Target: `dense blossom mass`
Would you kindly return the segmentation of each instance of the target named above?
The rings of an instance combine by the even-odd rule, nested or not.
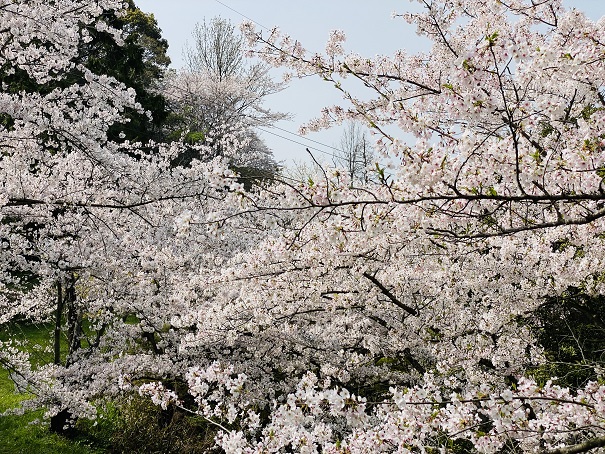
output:
[[[371,58],[345,53],[345,34],[332,32],[323,55],[308,53],[297,40],[274,30],[262,33],[247,23],[242,28],[256,56],[288,71],[287,77],[321,76],[341,91],[349,107],[331,106],[303,129],[316,130],[350,119],[371,126],[381,158],[371,166],[374,176],[361,184],[341,169],[323,168],[305,182],[252,180],[235,172],[224,157],[236,157],[245,145],[233,122],[202,143],[137,143],[110,141],[107,129],[120,125],[126,129],[125,109],[142,110],[132,88],[73,61],[92,29],[110,34],[119,45],[122,36],[102,19],[109,13],[121,14],[121,2],[44,1],[0,2],[2,90],[0,94],[0,324],[26,320],[52,323],[55,361],[34,367],[17,341],[0,343],[0,363],[25,382],[34,397],[24,408],[44,407],[52,421],[67,423],[78,418],[96,418],[98,401],[138,392],[162,407],[200,416],[216,430],[216,444],[228,453],[302,452],[359,453],[388,452],[584,452],[605,447],[605,391],[602,362],[587,360],[581,364],[586,378],[573,386],[553,374],[551,351],[541,337],[547,323],[544,308],[573,296],[600,303],[604,294],[605,223],[605,18],[595,24],[577,10],[565,10],[559,0],[423,1],[424,12],[398,14],[433,43],[428,53]],[[195,76],[185,76],[193,94],[216,86]],[[192,159],[182,166],[176,158],[192,148],[213,160]],[[361,81],[369,92],[358,98],[347,87],[350,80]],[[230,92],[245,97],[245,87],[230,87]]]

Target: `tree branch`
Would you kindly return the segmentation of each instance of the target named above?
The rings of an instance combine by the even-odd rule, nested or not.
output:
[[[365,277],[378,287],[382,293],[390,299],[395,305],[399,307],[405,311],[409,314],[414,316],[418,316],[418,311],[415,309],[405,304],[400,301],[381,283],[373,276],[366,272],[364,272],[363,275]]]
[[[565,447],[558,448],[553,450],[548,450],[542,451],[542,454],[573,454],[587,452],[591,450],[596,448],[605,447],[605,436],[602,437],[594,438],[583,443],[578,444]]]

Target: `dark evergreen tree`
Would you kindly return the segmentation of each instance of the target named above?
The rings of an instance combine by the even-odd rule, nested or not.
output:
[[[124,32],[124,45],[117,46],[112,36],[106,32],[91,30],[92,40],[81,52],[82,63],[89,69],[98,74],[106,74],[135,89],[138,101],[145,110],[151,113],[151,118],[144,113],[132,111],[125,116],[131,120],[127,125],[116,125],[110,132],[110,139],[119,140],[118,133],[123,132],[127,140],[145,142],[149,140],[162,140],[161,127],[167,116],[166,103],[163,96],[156,90],[158,82],[162,79],[170,61],[167,55],[168,43],[162,38],[161,31],[153,15],[145,13],[136,6],[133,0],[128,0],[128,8],[125,16],[108,18],[108,24]]]

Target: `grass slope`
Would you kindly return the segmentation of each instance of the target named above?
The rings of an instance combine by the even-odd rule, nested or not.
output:
[[[43,411],[37,411],[18,416],[16,415],[0,416],[0,454],[100,454],[107,451],[92,446],[92,442],[85,440],[70,440],[50,432],[47,421],[34,423],[42,419]],[[10,327],[4,327],[0,333],[0,340],[5,340],[11,335],[17,334],[20,338],[29,340],[27,348],[32,354],[34,361],[41,363],[48,361],[52,357],[50,353],[43,350],[49,343],[50,325],[15,325]],[[15,388],[7,370],[0,368],[0,413],[18,406],[21,401],[27,398],[27,394],[15,392]]]

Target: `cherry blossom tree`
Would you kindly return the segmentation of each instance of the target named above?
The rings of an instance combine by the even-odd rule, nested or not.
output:
[[[284,114],[271,111],[263,106],[264,98],[251,91],[248,82],[238,77],[232,77],[219,80],[212,77],[206,72],[192,72],[185,70],[171,73],[165,78],[163,93],[173,114],[166,127],[174,138],[184,136],[186,142],[193,144],[213,144],[211,155],[201,155],[198,150],[192,149],[176,162],[187,165],[194,157],[206,161],[218,156],[226,158],[232,166],[240,169],[247,168],[256,170],[257,174],[273,175],[278,166],[267,146],[254,130],[255,126],[267,126],[283,118]],[[267,80],[269,84],[276,85]]]
[[[529,323],[544,302],[575,288],[592,298],[603,295],[603,150],[605,133],[603,22],[592,22],[577,10],[565,10],[559,1],[480,2],[464,0],[423,2],[424,13],[400,15],[434,43],[427,54],[369,58],[343,52],[344,34],[336,30],[330,37],[325,54],[308,54],[298,41],[275,30],[263,34],[247,23],[243,28],[259,56],[301,78],[315,74],[334,83],[351,107],[331,106],[302,130],[322,128],[354,118],[372,126],[383,164],[376,167],[376,183],[355,188],[343,169],[324,169],[320,180],[296,185],[286,183],[246,197],[240,212],[262,217],[275,232],[253,248],[232,257],[205,293],[206,306],[174,319],[175,326],[196,326],[183,340],[182,349],[201,358],[186,376],[195,406],[157,384],[141,389],[163,404],[171,402],[203,416],[218,427],[218,443],[228,452],[523,452],[584,452],[605,446],[600,364],[591,363],[593,381],[572,390],[539,376],[548,359]],[[374,97],[357,97],[346,88],[349,78],[361,81]],[[390,134],[389,124],[416,137],[410,144]],[[215,226],[232,219],[232,213],[216,213]]]
[[[269,73],[270,67],[262,62],[246,58],[243,37],[232,23],[224,19],[216,18],[196,25],[193,34],[193,46],[187,48],[185,52],[187,67],[171,74],[164,84],[163,94],[167,97],[173,115],[166,127],[175,134],[185,134],[189,141],[199,143],[219,140],[229,131],[239,142],[238,146],[215,147],[215,152],[227,158],[240,172],[260,176],[271,176],[277,171],[278,165],[274,160],[271,152],[254,128],[260,126],[270,126],[280,120],[287,118],[287,114],[273,111],[264,105],[266,98],[282,90],[285,84],[273,81]],[[190,153],[181,158],[184,164],[196,154]],[[228,154],[235,149],[239,150],[237,155]],[[208,157],[197,156],[204,159]]]
[[[34,396],[22,409],[45,407],[53,429],[61,432],[71,419],[96,416],[95,401],[129,392],[137,381],[149,376],[167,381],[179,374],[178,337],[170,327],[170,318],[182,309],[182,301],[192,289],[181,282],[190,273],[200,274],[219,265],[222,256],[245,247],[245,238],[222,239],[201,226],[193,239],[183,233],[189,223],[214,204],[228,203],[241,189],[239,184],[223,185],[225,175],[234,175],[223,161],[197,162],[186,168],[172,166],[173,161],[183,150],[183,144],[132,143],[122,137],[117,142],[110,139],[109,130],[128,123],[127,111],[147,114],[137,101],[135,91],[112,77],[95,73],[78,62],[80,47],[90,42],[93,29],[113,36],[117,45],[122,45],[122,33],[105,23],[105,18],[123,17],[128,6],[118,1],[33,1],[0,3],[1,40],[0,67],[7,78],[18,72],[23,83],[17,88],[4,81],[0,95],[1,128],[0,139],[0,240],[0,323],[5,329],[10,323],[26,321],[40,323],[49,330],[51,362],[42,363],[30,357],[19,346],[28,339],[0,342],[0,361]],[[208,146],[199,146],[201,152],[211,154]]]

